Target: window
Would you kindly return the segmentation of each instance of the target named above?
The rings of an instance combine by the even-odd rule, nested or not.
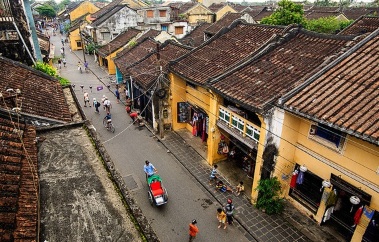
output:
[[[175,28],[175,35],[183,34],[184,32],[184,27],[182,26],[178,26],[176,27]]]
[[[162,25],[161,28],[162,31],[166,31],[167,33],[168,29],[168,26]]]
[[[190,119],[191,109],[188,103],[184,102],[179,102],[177,107],[178,115],[178,123],[184,123],[192,121]]]
[[[81,48],[82,47],[82,43],[79,41],[77,41],[76,44],[78,48]]]
[[[153,18],[154,16],[153,10],[148,10],[146,11],[147,17],[148,18]]]
[[[166,17],[167,11],[165,10],[159,10],[159,16],[162,17]]]
[[[102,39],[105,40],[110,40],[110,35],[111,37],[110,32],[105,32],[101,33],[102,35]]]
[[[311,139],[312,138],[313,138],[323,144],[332,148],[336,148],[339,149],[343,146],[344,137],[343,133],[340,131],[323,124],[320,124],[316,125],[311,125],[310,131],[309,131]]]

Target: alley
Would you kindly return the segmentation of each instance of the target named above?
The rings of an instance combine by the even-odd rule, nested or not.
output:
[[[105,85],[113,83],[108,75],[94,62],[93,56],[86,56],[91,73],[80,73],[77,68],[78,59],[83,57],[82,52],[71,53],[67,44],[65,47],[67,66],[60,69],[61,76],[70,80],[75,87],[75,93],[88,119],[93,124],[118,170],[145,215],[149,220],[161,241],[185,241],[188,236],[188,225],[192,219],[197,219],[200,232],[196,241],[249,241],[244,235],[244,229],[237,224],[229,227],[225,230],[217,228],[216,209],[221,206],[183,167],[146,128],[140,130],[133,125],[130,118],[126,113],[123,104],[117,104],[115,96]],[[147,187],[143,170],[144,160],[150,160],[156,167],[162,178],[169,195],[169,201],[167,205],[157,208],[150,205],[147,196]],[[100,108],[100,114],[95,113],[93,107],[84,107],[83,95],[86,90],[89,94],[91,103],[94,98],[101,100],[102,96],[106,95],[112,103],[112,122],[116,129],[115,133],[108,132],[102,125],[102,120],[105,115],[104,109]],[[60,41],[60,36],[52,36],[51,42],[56,46],[56,56],[60,55],[59,50],[62,45]]]

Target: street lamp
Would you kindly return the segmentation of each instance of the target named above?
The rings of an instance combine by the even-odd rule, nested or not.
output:
[[[84,44],[81,30],[81,25],[83,22],[83,20],[82,20],[79,25],[79,31],[81,43],[82,44],[83,58],[84,62],[86,62],[85,52],[84,48]]]

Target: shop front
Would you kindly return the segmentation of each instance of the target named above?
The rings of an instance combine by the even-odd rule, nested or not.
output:
[[[148,124],[152,126],[153,124],[153,112],[152,114],[153,106],[152,108],[153,102],[151,101],[152,97],[151,94],[142,89],[134,83],[133,84],[132,92],[133,108],[140,111],[141,115],[145,119]]]
[[[177,123],[185,123],[191,126],[191,131],[193,136],[200,138],[202,142],[207,142],[209,131],[209,118],[205,111],[198,107],[188,102],[178,102],[177,105]]]

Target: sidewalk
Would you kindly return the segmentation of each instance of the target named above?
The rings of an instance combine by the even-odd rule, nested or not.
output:
[[[233,196],[233,202],[236,207],[235,219],[241,227],[240,230],[250,241],[278,241],[282,242],[303,241],[339,241],[328,233],[324,228],[317,225],[317,224],[294,209],[290,209],[290,212],[282,215],[274,215],[270,216],[256,209],[245,196],[241,196],[237,197]],[[211,168],[203,157],[194,148],[196,145],[188,143],[176,132],[165,132],[165,138],[160,141],[167,149],[189,172],[200,185],[207,191],[221,204],[225,204],[225,202],[230,195],[229,193],[221,193],[215,191],[214,187],[209,185],[209,176]],[[114,76],[106,74],[108,73],[94,61],[94,56],[86,55],[90,70],[104,85],[104,89],[110,86],[111,91],[115,89]],[[78,58],[83,59],[82,51],[72,51]],[[221,176],[223,181],[230,186],[225,178]],[[293,222],[297,223],[296,228]]]

